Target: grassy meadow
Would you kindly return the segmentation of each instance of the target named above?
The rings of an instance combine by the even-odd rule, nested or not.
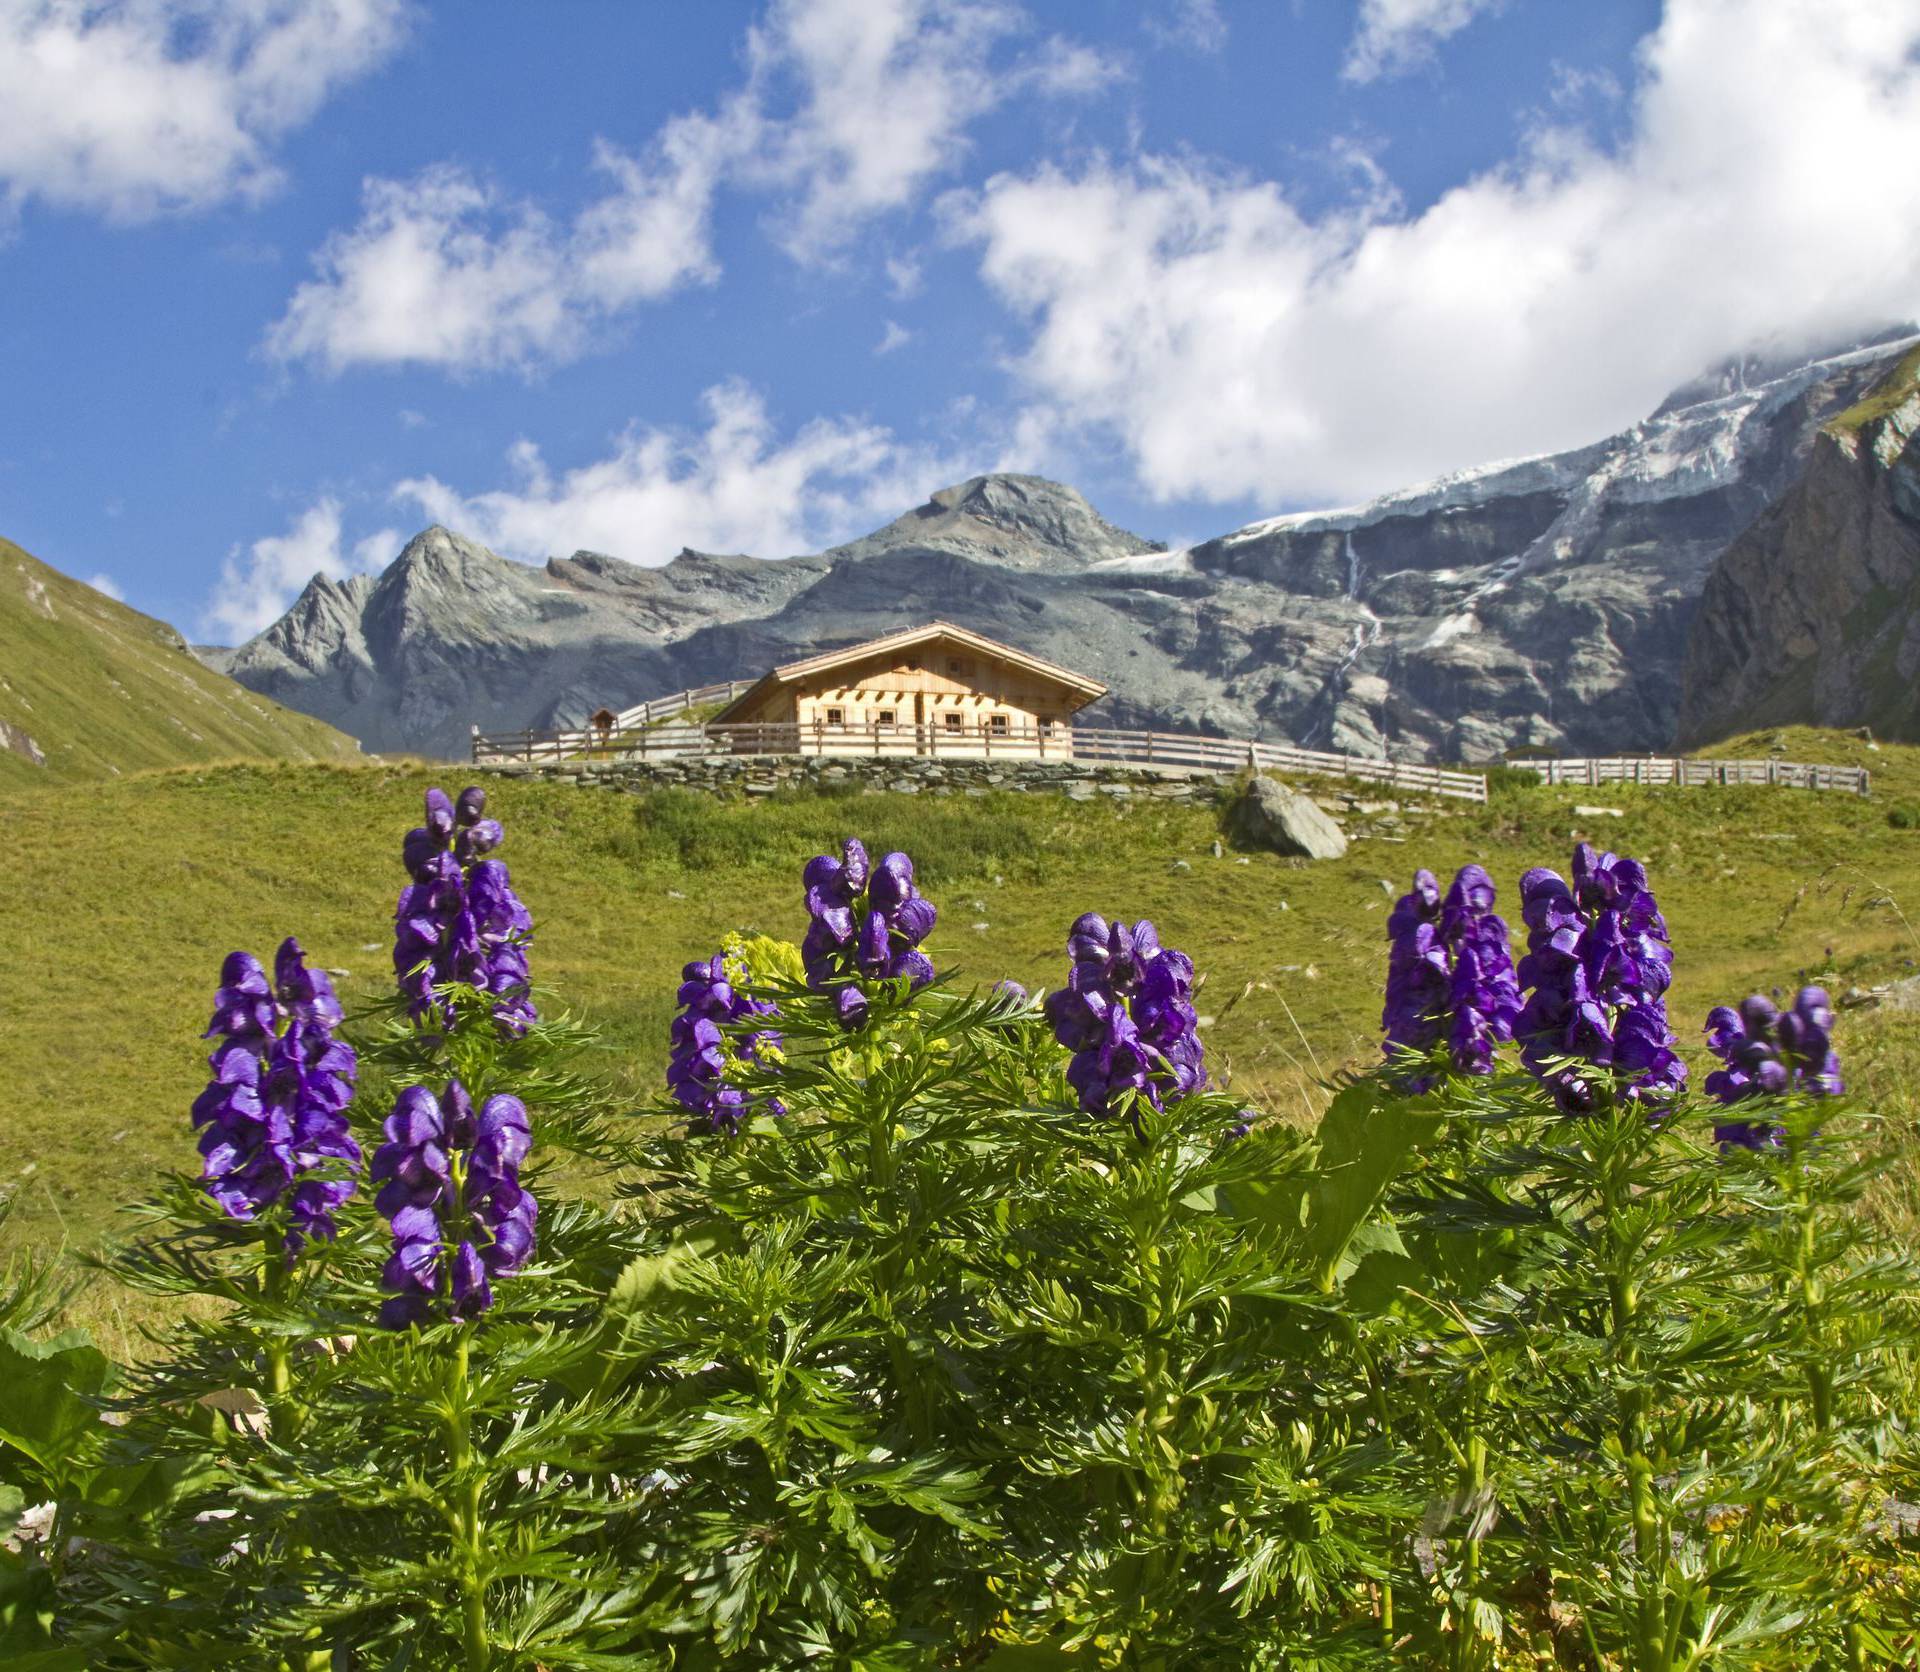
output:
[[[639,1111],[655,1100],[679,967],[736,927],[799,938],[798,868],[845,833],[910,852],[942,917],[930,949],[962,981],[1057,982],[1067,926],[1083,910],[1151,919],[1199,966],[1210,1065],[1246,1100],[1299,1119],[1317,1112],[1330,1077],[1375,1055],[1387,909],[1422,863],[1443,875],[1470,859],[1488,866],[1511,913],[1525,867],[1566,864],[1577,836],[1645,859],[1672,928],[1677,964],[1672,1021],[1697,1062],[1701,1021],[1711,1005],[1815,975],[1839,993],[1920,971],[1920,829],[1900,827],[1920,801],[1920,749],[1792,730],[1786,756],[1869,765],[1876,775],[1872,798],[1779,789],[1547,789],[1502,780],[1487,807],[1404,802],[1396,840],[1359,840],[1342,861],[1312,864],[1235,848],[1215,810],[1115,798],[782,795],[725,802],[677,791],[640,797],[515,779],[489,780],[516,885],[536,917],[535,975],[546,1006],[568,1008],[601,1030],[599,1072]],[[393,762],[356,765],[233,764],[0,792],[7,907],[0,942],[0,1191],[14,1206],[1,1237],[14,1245],[85,1251],[113,1233],[118,1206],[148,1190],[158,1170],[193,1163],[187,1108],[206,1079],[201,1039],[221,957],[236,946],[267,955],[290,932],[337,978],[348,1007],[385,987],[399,842],[432,782],[456,791],[469,776],[460,767]],[[1881,1185],[1879,1210],[1904,1225],[1920,1219],[1913,1125],[1920,1108],[1920,1015],[1862,1009],[1843,1016],[1838,1041],[1852,1083],[1889,1116],[1898,1158]],[[80,1306],[113,1342],[115,1309],[97,1293]],[[1726,754],[1764,755],[1770,735],[1730,742]],[[1575,812],[1602,804],[1622,817]]]
[[[51,783],[82,783],[146,770],[253,755],[290,760],[353,761],[362,758],[356,741],[313,717],[293,711],[201,665],[172,627],[129,608],[0,538],[0,721],[33,738],[45,757],[39,763],[0,745],[0,793]]]

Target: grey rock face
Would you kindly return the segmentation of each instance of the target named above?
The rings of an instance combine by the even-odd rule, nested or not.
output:
[[[1111,526],[1074,490],[1032,476],[986,475],[944,490],[882,530],[819,555],[767,560],[686,552],[657,568],[589,552],[524,567],[437,527],[417,536],[379,578],[312,582],[283,620],[223,658],[232,678],[356,734],[371,748],[464,757],[471,723],[490,731],[578,724],[595,709],[732,678],[938,616],[1087,672],[1111,686],[1090,722],[1225,732],[1402,759],[1483,760],[1523,743],[1579,755],[1671,746],[1689,626],[1713,559],[1799,478],[1818,425],[1855,402],[1900,356],[1878,345],[1783,369],[1752,362],[1718,372],[1628,431],[1573,452],[1473,469],[1344,510],[1282,515],[1176,552]]]
[[[1801,481],[1728,547],[1708,577],[1688,650],[1679,738],[1688,745],[1768,725],[1870,726],[1875,735],[1907,740],[1920,738],[1920,351],[1908,356],[1863,406],[1820,431]]]
[[[1271,778],[1258,775],[1249,782],[1244,793],[1231,809],[1230,817],[1237,832],[1244,838],[1282,854],[1319,859],[1338,859],[1346,854],[1349,842],[1339,826],[1314,800]]]
[[[0,719],[0,748],[5,748],[27,760],[33,766],[45,766],[46,756],[34,738],[24,730]]]

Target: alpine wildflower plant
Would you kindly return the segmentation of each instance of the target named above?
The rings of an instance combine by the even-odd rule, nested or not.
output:
[[[1673,975],[1668,929],[1640,862],[1598,851],[1583,841],[1574,850],[1572,887],[1558,873],[1540,866],[1526,872],[1521,881],[1522,915],[1529,932],[1528,951],[1518,967],[1519,982],[1531,990],[1514,1025],[1526,1064],[1548,1086],[1563,1114],[1590,1114],[1600,1102],[1594,1071],[1609,1078],[1622,1097],[1656,1111],[1666,1106],[1687,1084],[1687,1068],[1675,1051],[1664,997]]]
[[[412,880],[400,895],[396,906],[393,963],[398,982],[416,1023],[441,1013],[440,987],[457,982],[490,995],[495,1023],[507,1036],[521,1035],[539,1016],[529,994],[527,951],[533,928],[531,917],[513,890],[507,866],[487,856],[504,840],[501,823],[485,816],[486,792],[471,786],[452,801],[438,787],[426,791],[425,824],[408,832],[402,844],[402,860]]]
[[[1836,1096],[1845,1090],[1838,1056],[1832,1045],[1833,1012],[1829,996],[1823,988],[1808,986],[1799,990],[1791,1007],[1783,1011],[1764,995],[1751,994],[1737,1009],[1721,1005],[1710,1012],[1704,1027],[1709,1047],[1725,1066],[1706,1077],[1704,1088],[1707,1094],[1727,1106],[1798,1090],[1816,1096]],[[1769,1121],[1731,1121],[1715,1125],[1715,1137],[1721,1144],[1752,1148],[1778,1147],[1783,1129]]]
[[[353,1096],[357,1065],[354,1050],[332,1033],[343,1015],[328,975],[308,966],[298,941],[290,937],[277,950],[272,980],[255,956],[239,950],[226,957],[207,1037],[220,1039],[208,1059],[214,1077],[193,1105],[192,1122],[200,1131],[204,1189],[230,1219],[252,1220],[284,1200],[291,1218],[285,1244],[290,1254],[311,1238],[332,1239],[337,1210],[353,1194],[362,1156],[344,1113]]]
[[[1506,924],[1493,910],[1496,890],[1484,868],[1472,863],[1460,869],[1443,899],[1434,873],[1423,868],[1416,873],[1413,888],[1396,902],[1387,924],[1390,947],[1382,1025],[1388,1057],[1409,1053],[1427,1057],[1444,1041],[1453,1072],[1471,1075],[1491,1074],[1497,1047],[1511,1040],[1521,1001]],[[1432,1075],[1414,1075],[1406,1088],[1417,1093],[1433,1086]]]
[[[1104,1115],[1127,1093],[1137,1094],[1159,1110],[1167,1093],[1180,1098],[1205,1087],[1208,1081],[1193,1003],[1194,966],[1185,953],[1161,946],[1155,926],[1145,918],[1131,925],[1088,912],[1074,922],[1066,944],[1071,963],[1067,984],[1046,996],[1044,1009],[1057,1041],[1073,1053],[1066,1075],[1085,1111]]]
[[[802,875],[806,906],[811,920],[801,950],[809,987],[833,991],[838,1018],[844,1027],[857,1027],[865,1018],[869,1004],[858,979],[907,978],[915,990],[935,978],[934,965],[920,946],[937,923],[937,909],[916,889],[912,860],[903,852],[890,852],[874,865],[861,841],[850,837],[843,840],[841,856],[819,855],[808,862]]]
[[[777,1007],[771,1000],[755,999],[742,988],[746,973],[738,956],[731,967],[725,952],[686,964],[677,997],[681,1010],[671,1023],[667,1086],[678,1102],[691,1112],[699,1129],[718,1134],[734,1133],[754,1109],[750,1093],[731,1083],[729,1075],[738,1062],[774,1067],[779,1061],[781,1035],[771,1028],[761,1027],[735,1040],[728,1033],[758,1018],[777,1018]],[[777,1098],[768,1098],[760,1105],[765,1112],[777,1115],[785,1112]],[[734,1061],[729,1061],[729,1044],[734,1046]]]
[[[374,1156],[371,1177],[382,1186],[375,1204],[391,1225],[393,1248],[381,1281],[390,1294],[381,1311],[381,1323],[394,1329],[431,1320],[436,1300],[446,1293],[451,1318],[468,1319],[493,1306],[490,1279],[513,1275],[534,1252],[537,1203],[519,1183],[519,1169],[531,1146],[530,1122],[521,1100],[505,1093],[488,1098],[477,1111],[461,1083],[450,1080],[437,1097],[424,1085],[403,1089],[384,1125],[386,1141]]]

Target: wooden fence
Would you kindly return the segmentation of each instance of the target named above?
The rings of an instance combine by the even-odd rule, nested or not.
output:
[[[742,679],[694,688],[653,699],[622,711],[617,715],[616,724],[621,729],[651,726],[674,715],[683,713],[692,708],[730,702],[752,687],[754,681]]]
[[[1294,747],[1262,741],[1103,727],[1011,726],[1001,730],[979,727],[848,725],[765,723],[729,725],[663,722],[630,724],[624,722],[610,729],[473,734],[475,763],[646,760],[767,755],[993,759],[1126,765],[1227,772],[1248,768],[1355,779],[1396,789],[1484,802],[1487,792],[1483,774]],[[711,687],[661,700],[680,709],[641,705],[662,716],[717,699],[728,687]]]
[[[1864,768],[1797,763],[1778,759],[1725,761],[1678,757],[1622,757],[1605,759],[1515,760],[1514,766],[1538,772],[1548,784],[1598,786],[1616,783],[1677,786],[1746,784],[1772,785],[1869,794],[1871,774]]]

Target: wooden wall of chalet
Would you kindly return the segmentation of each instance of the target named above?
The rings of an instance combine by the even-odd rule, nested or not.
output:
[[[898,733],[899,753],[920,753],[928,748],[927,730],[937,732],[931,747],[941,752],[968,753],[970,744],[999,753],[1026,753],[1012,744],[1022,733],[1033,739],[1040,727],[1067,727],[1081,694],[1028,670],[963,646],[936,643],[822,672],[771,693],[763,711],[737,718]],[[825,752],[873,753],[835,739],[820,743]],[[995,745],[993,739],[1003,734],[1010,742]]]

